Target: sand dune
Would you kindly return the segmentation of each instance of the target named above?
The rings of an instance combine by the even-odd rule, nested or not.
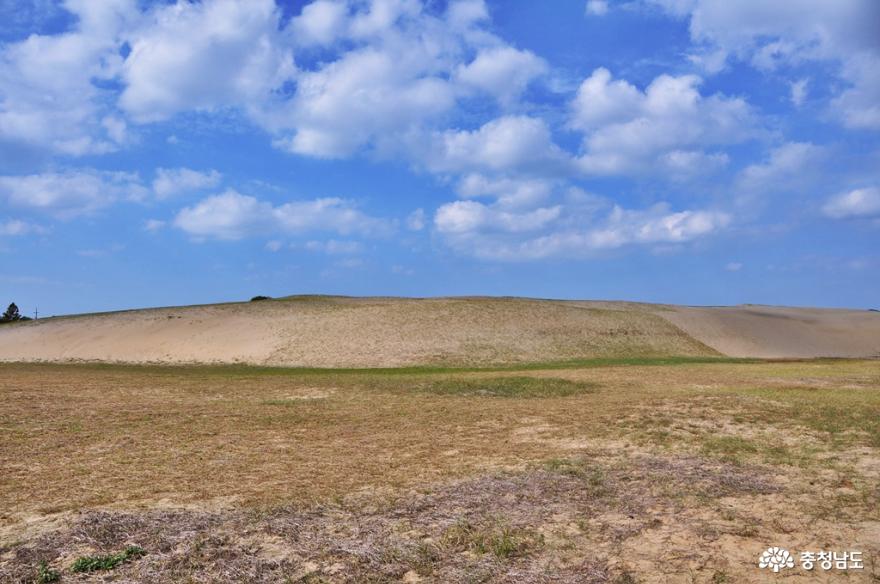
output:
[[[784,358],[789,357],[880,357],[880,313],[874,311],[756,306],[738,306],[734,307],[673,307],[663,316],[693,337],[723,354],[734,357]]]
[[[700,308],[618,302],[562,301],[507,298],[446,298],[436,299],[292,297],[273,301],[140,310],[45,319],[0,327],[0,361],[93,361],[147,363],[237,363],[329,367],[370,367],[427,364],[479,364],[558,360],[590,357],[727,355],[741,357],[880,357],[880,313],[866,311],[742,306],[736,307]]]

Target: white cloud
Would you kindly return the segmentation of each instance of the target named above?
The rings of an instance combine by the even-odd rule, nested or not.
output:
[[[193,206],[182,209],[174,219],[174,225],[195,237],[234,240],[249,236],[276,233],[302,233],[310,231],[331,231],[345,235],[353,233],[368,235],[386,234],[390,229],[389,222],[368,216],[354,207],[352,202],[337,198],[324,198],[307,201],[293,201],[276,206],[230,189],[221,194],[208,197]]]
[[[748,61],[760,69],[777,69],[787,66],[796,66],[807,61],[822,61],[838,68],[838,76],[850,86],[841,91],[831,105],[831,111],[841,119],[845,125],[855,128],[880,129],[880,69],[876,65],[880,57],[877,29],[880,18],[880,4],[874,0],[844,0],[833,2],[822,0],[806,0],[799,2],[768,2],[764,0],[741,0],[734,2],[714,0],[648,0],[679,17],[690,17],[690,34],[693,40],[710,49],[721,50],[735,58]]]
[[[512,108],[525,88],[548,69],[545,62],[533,53],[511,47],[483,27],[489,13],[481,0],[466,0],[450,3],[444,15],[426,9],[420,0],[374,0],[350,5],[351,11],[344,14],[330,5],[292,19],[290,34],[322,39],[330,56],[311,68],[302,68],[296,75],[296,90],[289,99],[270,103],[253,117],[276,136],[275,146],[294,153],[323,158],[342,158],[366,151],[394,157],[412,157],[420,165],[433,131],[463,99],[491,97]]]
[[[45,229],[38,225],[20,220],[13,220],[0,221],[0,237],[7,237],[22,236],[34,233],[45,233]]]
[[[586,12],[591,15],[600,16],[605,15],[608,11],[608,4],[607,0],[588,0],[586,6]]]
[[[458,184],[457,191],[462,197],[494,197],[498,206],[506,208],[515,208],[532,207],[538,205],[548,197],[555,186],[553,181],[542,179],[514,179],[506,177],[498,178],[490,178],[478,173],[467,174]]]
[[[281,11],[273,0],[212,0],[144,5],[132,0],[89,2],[70,0],[63,7],[80,19],[71,31],[53,35],[36,35],[0,48],[0,138],[72,155],[104,153],[133,142],[132,125],[162,121],[182,112],[201,112],[240,115],[269,131],[278,147],[303,155],[328,158],[346,157],[372,148],[395,156],[409,149],[411,140],[430,135],[430,129],[462,99],[492,96],[510,107],[528,84],[546,70],[546,64],[532,52],[514,49],[487,30],[488,12],[482,0],[450,1],[445,12],[426,9],[423,0],[320,0],[308,4],[281,29]],[[307,68],[298,71],[293,59],[294,48],[307,50],[316,45],[323,51],[321,60],[302,59]]]
[[[482,49],[471,63],[459,66],[456,73],[457,80],[465,86],[476,88],[496,97],[502,104],[509,104],[515,101],[526,88],[530,82],[547,71],[546,63],[530,51],[518,50],[508,46],[501,46]]]
[[[723,152],[712,152],[705,149],[745,141],[756,134],[754,117],[748,104],[740,98],[731,98],[720,95],[702,96],[697,88],[701,81],[699,77],[688,75],[677,77],[662,75],[654,79],[643,92],[624,80],[613,81],[609,72],[601,67],[582,83],[571,108],[570,127],[584,132],[583,154],[579,161],[581,169],[588,174],[615,174],[657,171],[684,178],[718,169],[728,162]]]
[[[406,219],[406,227],[411,231],[421,231],[425,226],[426,219],[424,210],[422,208],[418,208],[408,215]]]
[[[730,221],[730,216],[725,213],[709,211],[693,211],[669,212],[667,205],[659,204],[645,211],[626,210],[616,205],[608,220],[607,226],[592,233],[590,239],[595,248],[613,248],[632,243],[677,243],[686,242],[711,233],[726,227]]]
[[[423,4],[418,0],[372,0],[369,4],[367,10],[358,12],[351,21],[351,33],[353,37],[372,37],[388,33],[397,22],[407,17],[412,19],[420,14]]]
[[[70,1],[64,5],[78,20],[71,31],[53,35],[32,34],[23,41],[7,44],[0,49],[0,138],[9,142],[43,148],[55,153],[75,156],[104,153],[115,149],[124,139],[124,127],[116,117],[106,117],[109,109],[106,91],[99,89],[97,84],[111,79],[118,73],[121,62],[118,52],[118,30],[136,15],[135,1],[120,0],[111,2],[92,2]]]
[[[741,171],[737,179],[737,187],[742,196],[747,198],[770,192],[778,192],[790,190],[810,181],[828,155],[826,148],[809,143],[788,142],[772,149],[764,162],[750,165]]]
[[[145,197],[146,191],[136,174],[123,172],[104,172],[86,169],[72,171],[16,176],[0,176],[0,198],[4,199],[11,207],[41,211],[62,218],[66,218],[94,211],[121,199],[139,199]]]
[[[319,241],[315,240],[309,241],[304,244],[305,249],[315,252],[321,252],[330,255],[341,255],[356,254],[363,251],[363,244],[357,241],[343,241],[331,239],[326,241]]]
[[[142,24],[133,30],[128,37],[131,49],[122,69],[122,77],[126,86],[120,97],[120,106],[138,122],[162,121],[178,112],[195,110],[210,111],[229,106],[237,106],[247,110],[254,103],[264,103],[271,91],[292,77],[294,71],[292,55],[277,39],[278,34],[279,11],[273,0],[213,0],[200,3],[181,2],[169,5],[159,5],[150,11]]]
[[[587,79],[582,82],[572,103],[571,127],[587,132],[593,131],[609,124],[626,122],[639,113],[644,97],[637,88],[624,80],[612,80],[611,72],[604,68],[597,68]]]
[[[838,194],[830,197],[822,208],[823,213],[827,216],[835,219],[858,218],[880,217],[880,188],[869,187]]]
[[[449,3],[447,10],[447,20],[454,29],[459,30],[465,30],[482,21],[488,20],[489,16],[484,0],[455,0]]]
[[[410,55],[399,55],[371,48],[352,52],[316,71],[304,72],[299,76],[296,94],[286,108],[287,114],[267,116],[263,123],[282,132],[285,128],[294,130],[290,137],[277,139],[276,145],[292,152],[316,157],[333,158],[349,156],[361,148],[375,146],[378,140],[393,140],[411,127],[451,109],[455,103],[454,92],[448,81],[432,74],[429,56],[414,46]]]
[[[476,130],[451,130],[434,135],[430,151],[424,157],[426,164],[430,170],[437,172],[504,171],[551,173],[567,172],[571,167],[569,156],[554,144],[550,130],[542,119],[523,116],[505,116],[491,121]]]
[[[434,220],[434,224],[440,233],[451,234],[460,234],[486,230],[495,230],[507,232],[521,232],[538,230],[543,228],[559,217],[561,210],[559,206],[549,207],[519,212],[511,212],[500,209],[475,201],[456,201],[442,205],[437,211]]]
[[[166,226],[166,221],[162,220],[154,219],[148,219],[143,226],[146,231],[154,232],[158,231],[162,229]]]
[[[731,272],[736,272],[741,270],[743,266],[744,265],[740,262],[730,262],[725,265],[725,270]]]
[[[644,210],[627,210],[615,205],[604,218],[598,219],[594,216],[595,208],[587,208],[586,213],[574,206],[559,206],[528,211],[508,212],[473,201],[460,201],[440,206],[435,216],[435,227],[446,243],[459,253],[483,259],[509,261],[535,260],[556,257],[584,257],[603,251],[630,245],[682,244],[708,236],[725,228],[732,220],[728,214],[716,211],[694,210],[671,212],[667,205],[659,204]]]
[[[792,104],[798,107],[802,106],[807,97],[809,79],[805,78],[790,83],[790,89],[791,93],[790,97]]]
[[[179,194],[202,190],[215,187],[221,182],[222,175],[214,169],[204,172],[182,167],[173,169],[157,168],[155,177],[152,184],[153,191],[158,199],[165,199]]]
[[[292,19],[289,26],[290,32],[293,36],[294,43],[304,46],[328,46],[335,42],[345,31],[348,18],[348,8],[345,2],[333,0],[317,0],[303,7],[301,14]]]

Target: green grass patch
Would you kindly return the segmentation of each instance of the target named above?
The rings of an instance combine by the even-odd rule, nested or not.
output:
[[[705,438],[702,442],[701,447],[704,453],[720,458],[725,461],[739,463],[748,457],[757,454],[759,450],[757,445],[752,441],[736,436],[714,436]]]
[[[33,579],[34,584],[46,584],[59,581],[61,577],[60,572],[49,567],[47,563],[44,561],[38,565],[36,577]]]
[[[637,357],[571,359],[567,360],[478,365],[429,365],[394,367],[356,368],[294,367],[236,364],[207,364],[203,365],[179,364],[65,363],[0,363],[0,369],[25,366],[33,368],[77,368],[108,371],[130,371],[178,377],[182,374],[203,375],[215,375],[229,378],[259,376],[276,376],[301,377],[324,376],[330,377],[353,376],[437,375],[478,372],[505,372],[580,369],[625,366],[674,366],[700,364],[760,364],[768,361],[759,359],[706,356],[642,356]]]
[[[128,546],[122,551],[115,554],[88,556],[84,556],[77,559],[71,568],[73,572],[79,573],[110,570],[121,564],[141,557],[146,554],[146,551],[138,546]]]
[[[599,384],[579,382],[556,378],[519,377],[505,377],[473,378],[454,378],[431,381],[418,386],[418,390],[439,395],[479,397],[531,398],[562,397],[595,392]]]

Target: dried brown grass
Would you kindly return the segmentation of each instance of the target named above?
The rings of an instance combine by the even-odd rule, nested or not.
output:
[[[700,581],[724,577],[759,582],[753,559],[768,542],[859,549],[876,558],[880,512],[880,368],[875,360],[814,362],[689,364],[561,369],[542,371],[446,373],[290,372],[250,369],[0,365],[0,582],[29,581],[41,561],[65,571],[78,555],[115,552],[132,543],[147,549],[146,557],[113,570],[115,581],[197,582],[378,581],[606,582],[630,576],[642,581],[676,581],[684,573]],[[522,390],[533,377],[544,393],[480,394],[481,378],[497,388],[506,375]],[[590,390],[547,395],[548,379],[566,379]],[[869,581],[871,567],[849,581]],[[462,394],[445,390],[466,379]],[[423,390],[440,382],[441,393]],[[75,578],[101,580],[101,573]]]

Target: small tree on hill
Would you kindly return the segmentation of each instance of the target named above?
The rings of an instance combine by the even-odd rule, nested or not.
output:
[[[12,302],[0,318],[0,322],[6,322],[17,321],[21,319],[19,309],[16,304]]]

